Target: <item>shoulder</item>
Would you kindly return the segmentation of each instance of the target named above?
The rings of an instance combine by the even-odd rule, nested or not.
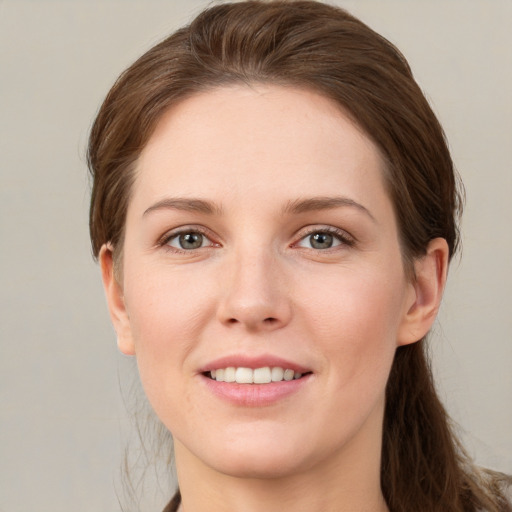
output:
[[[502,473],[487,470],[486,472],[489,478],[488,482],[489,486],[488,488],[497,499],[499,506],[499,512],[512,512],[512,476]],[[478,512],[489,512],[486,508],[478,509]],[[494,507],[492,510],[496,510]]]
[[[507,475],[502,473],[499,478],[498,483],[499,492],[505,503],[509,507],[505,510],[512,510],[512,475]]]
[[[503,496],[506,500],[507,504],[509,504],[512,508],[512,477],[508,477],[508,478],[502,489]]]

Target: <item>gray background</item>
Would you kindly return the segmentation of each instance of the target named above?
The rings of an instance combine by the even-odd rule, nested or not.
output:
[[[136,57],[207,4],[203,1],[88,1],[0,0],[0,215],[1,271],[0,442],[0,511],[78,512],[119,510],[117,492],[125,502],[120,474],[125,442],[136,436],[130,418],[140,404],[135,362],[118,354],[106,311],[98,269],[91,259],[87,231],[88,183],[84,158],[87,135],[94,114],[115,77]],[[446,130],[456,163],[466,184],[468,201],[464,223],[464,255],[461,263],[453,265],[443,308],[432,342],[440,391],[454,419],[462,425],[464,441],[479,463],[512,473],[512,267],[511,263],[512,179],[512,0],[348,0],[339,2],[390,39],[404,52]],[[158,510],[164,498],[155,490],[152,473],[141,510]]]

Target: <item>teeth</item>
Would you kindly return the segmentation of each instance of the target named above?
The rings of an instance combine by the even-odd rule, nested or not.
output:
[[[271,379],[274,383],[275,382],[283,380],[284,375],[284,371],[282,368],[278,367],[274,367],[271,371]]]
[[[259,368],[254,370],[253,375],[253,380],[255,384],[262,384],[269,383],[272,381],[271,376],[271,371],[270,367],[266,367],[262,368]]]
[[[253,383],[253,370],[249,368],[240,367],[236,369],[235,376],[235,381],[238,383]]]
[[[224,382],[235,382],[236,376],[234,367],[229,367],[224,370]]]
[[[243,367],[227,367],[227,368],[211,370],[210,374],[211,378],[217,381],[230,383],[234,382],[242,384],[264,384],[273,382],[288,381],[301,378],[303,374],[290,369],[284,369],[280,367],[265,367],[254,369]]]
[[[284,375],[283,377],[285,381],[288,381],[293,380],[295,372],[292,370],[288,369],[284,371]]]

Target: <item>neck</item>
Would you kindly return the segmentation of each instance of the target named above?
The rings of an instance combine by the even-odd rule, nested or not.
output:
[[[263,509],[267,512],[280,512],[284,510],[294,510],[294,512],[309,512],[313,510],[321,510],[325,512],[389,512],[383,496],[380,485],[380,461],[381,439],[374,436],[360,439],[356,437],[349,445],[345,446],[342,454],[338,453],[303,471],[271,478],[247,478],[226,474],[206,465],[177,440],[175,440],[176,465],[182,498],[182,506],[179,512],[200,512],[206,510],[213,512],[259,512]]]

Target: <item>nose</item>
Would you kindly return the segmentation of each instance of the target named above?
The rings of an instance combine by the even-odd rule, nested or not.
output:
[[[267,332],[281,328],[288,324],[292,316],[291,298],[286,275],[278,258],[269,250],[261,249],[257,251],[250,250],[233,254],[230,263],[226,262],[227,271],[222,273],[220,288],[221,299],[218,308],[218,319],[225,325],[233,327],[237,326],[245,329],[250,332]]]

